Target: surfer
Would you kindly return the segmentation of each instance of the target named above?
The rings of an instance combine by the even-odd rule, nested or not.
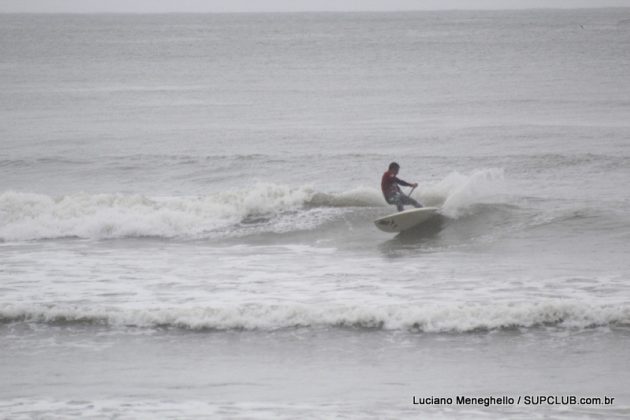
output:
[[[404,211],[404,205],[412,205],[417,208],[421,208],[422,205],[401,191],[399,185],[416,188],[418,184],[416,183],[409,183],[397,177],[400,167],[399,163],[391,162],[387,171],[383,174],[381,182],[381,187],[384,197],[388,204],[395,205],[399,211]]]

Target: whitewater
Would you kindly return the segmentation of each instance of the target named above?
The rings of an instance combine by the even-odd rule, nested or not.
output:
[[[630,343],[630,206],[626,185],[630,177],[628,8],[559,11],[193,15],[0,15],[0,306],[0,417],[21,418],[626,418],[630,413],[627,348]],[[400,178],[419,184],[412,197],[440,213],[416,229],[396,236],[377,230],[372,221],[394,211],[380,193],[380,177],[392,160],[401,164]],[[525,396],[615,397],[612,405],[414,405],[415,397],[519,398]]]
[[[136,194],[91,194],[81,193],[59,196],[11,191],[0,194],[0,211],[4,222],[0,228],[0,241],[22,241],[70,237],[98,239],[134,237],[157,237],[187,239],[197,239],[242,234],[243,225],[260,225],[256,231],[282,232],[288,230],[313,230],[326,222],[360,208],[373,208],[386,207],[379,190],[367,187],[336,193],[319,192],[310,187],[281,185],[258,182],[244,190],[228,190],[204,196],[172,196],[152,197]],[[455,218],[472,206],[482,203],[485,198],[499,195],[503,176],[501,169],[478,170],[469,177],[453,172],[441,182],[420,192],[425,204],[440,206],[443,214]]]

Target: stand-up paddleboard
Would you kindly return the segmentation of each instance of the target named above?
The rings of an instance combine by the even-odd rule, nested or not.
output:
[[[415,227],[424,222],[436,214],[439,208],[431,207],[423,207],[406,210],[385,216],[374,221],[376,227],[383,231],[393,233],[401,232]]]

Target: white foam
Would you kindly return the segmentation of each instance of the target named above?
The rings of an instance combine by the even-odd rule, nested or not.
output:
[[[139,308],[82,306],[55,304],[0,304],[0,320],[5,322],[22,321],[48,323],[82,323],[115,326],[129,326],[146,328],[169,327],[196,330],[202,329],[221,330],[274,330],[299,327],[348,327],[416,331],[436,333],[449,332],[465,332],[511,328],[529,328],[548,325],[568,329],[582,329],[600,326],[630,326],[630,305],[593,304],[579,301],[568,302],[557,300],[550,300],[533,303],[455,304],[439,305],[401,305],[315,304],[261,304],[257,303],[195,307],[163,307]]]
[[[143,236],[176,237],[194,237],[209,231],[234,224],[249,216],[270,215],[298,208],[311,198],[313,191],[306,187],[296,188],[280,185],[259,183],[248,189],[217,193],[199,197],[149,197],[141,195],[109,194],[77,194],[53,197],[47,195],[6,191],[0,195],[0,240],[11,241],[70,237],[91,238],[113,238]]]
[[[257,183],[250,188],[239,190],[230,190],[201,196],[153,197],[137,194],[89,194],[83,193],[54,197],[50,195],[8,191],[0,194],[0,241],[17,241],[71,237],[99,239],[134,237],[199,238],[249,219],[269,218],[314,207],[339,208],[368,207],[387,206],[378,188],[360,187],[336,193],[319,192],[310,187],[297,187],[267,183]],[[496,203],[503,190],[503,171],[499,169],[482,169],[467,175],[452,173],[435,185],[423,186],[417,197],[424,205],[442,207],[442,213],[454,219],[466,214],[478,203]],[[303,228],[311,229],[328,219],[329,215],[315,214],[305,218],[294,214],[293,219],[277,218],[277,231],[284,232]]]
[[[377,207],[386,205],[381,192],[375,188],[359,187],[350,190],[337,193],[315,193],[309,203],[310,204],[316,206],[341,207]]]

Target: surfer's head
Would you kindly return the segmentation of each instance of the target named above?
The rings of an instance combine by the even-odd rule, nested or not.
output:
[[[400,165],[398,163],[394,162],[391,162],[389,166],[389,171],[394,173],[398,173],[399,169],[400,169]]]

